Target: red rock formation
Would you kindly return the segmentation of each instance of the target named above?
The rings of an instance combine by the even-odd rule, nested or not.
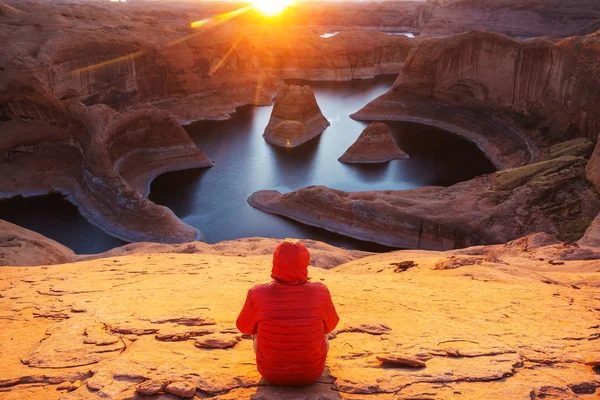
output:
[[[92,255],[77,255],[70,249],[44,236],[0,219],[0,266],[35,266],[74,262],[87,262],[99,259],[148,254],[209,254],[225,256],[271,256],[281,239],[247,238],[220,242],[212,245],[201,242],[197,242],[181,244],[141,243],[133,243],[113,249],[105,253]],[[307,239],[302,240],[311,253],[311,265],[318,268],[329,269],[356,259],[372,255],[372,253],[356,250],[350,250],[340,249],[325,243]]]
[[[24,266],[47,265],[66,263],[72,261],[75,257],[74,251],[44,236],[5,221],[0,220],[0,266]]]
[[[600,6],[596,0],[575,0],[563,1],[529,0],[446,0],[434,8],[421,32],[425,35],[447,35],[465,32],[475,29],[482,29],[517,36],[552,36],[563,37],[590,33],[600,29]]]
[[[329,38],[321,40],[318,44],[326,53],[313,61],[306,60],[306,64],[293,67],[287,65],[291,61],[285,61],[280,75],[287,79],[330,80],[343,80],[371,78],[380,74],[394,74],[400,71],[407,56],[416,43],[415,39],[400,35],[396,36],[374,31],[368,31],[357,29],[349,29]],[[321,66],[314,65],[316,60],[320,61]],[[335,69],[330,68],[333,63]]]
[[[89,221],[113,236],[129,241],[154,241],[176,243],[197,239],[201,236],[197,230],[182,223],[169,209],[157,205],[145,198],[150,181],[157,175],[168,171],[211,166],[212,162],[199,151],[186,133],[168,113],[154,108],[141,109],[120,114],[106,106],[98,105],[89,108],[80,103],[72,101],[61,102],[46,95],[7,94],[0,96],[0,126],[4,134],[0,138],[0,152],[5,155],[0,165],[0,197],[6,198],[20,194],[27,196],[61,192],[70,200]],[[16,93],[27,93],[24,88]]]
[[[396,145],[391,136],[391,132],[388,126],[382,123],[371,123],[361,134],[355,142],[337,161],[347,163],[382,163],[397,159],[405,159],[410,157],[405,153]]]
[[[578,242],[580,245],[585,246],[596,247],[600,247],[600,213],[598,215],[589,227],[582,238]]]
[[[599,135],[598,142],[586,168],[586,175],[588,179],[594,186],[600,194],[600,137]]]
[[[269,123],[265,129],[264,137],[267,142],[280,147],[296,147],[308,141],[321,134],[330,124],[323,115],[318,105],[312,88],[309,86],[284,85],[280,90],[277,95]]]
[[[482,29],[514,36],[550,36],[563,37],[586,34],[600,29],[600,6],[596,0],[564,0],[560,1],[540,0],[430,0],[426,1],[395,1],[371,3],[367,2],[339,2],[301,3],[289,11],[291,21],[327,29],[328,32],[339,31],[353,27],[386,31],[411,31],[426,36],[442,36],[465,32],[475,29]]]
[[[585,159],[577,157],[563,157],[556,159],[484,176],[446,188],[430,187],[413,190],[348,193],[323,187],[310,187],[286,194],[273,191],[255,192],[248,200],[253,207],[341,234],[394,247],[422,249],[445,250],[480,244],[503,243],[532,232],[546,232],[566,241],[578,240],[600,210],[600,198],[585,177]]]
[[[499,168],[513,167],[537,160],[540,148],[575,137],[585,137],[595,140],[600,126],[600,98],[598,90],[600,83],[600,40],[597,36],[573,37],[556,43],[544,38],[522,42],[497,34],[476,31],[451,37],[423,40],[408,58],[402,72],[391,91],[372,102],[353,116],[358,119],[371,120],[407,120],[432,124],[466,137],[475,142],[486,152]]]
[[[8,14],[0,20],[0,37],[9,44],[0,55],[0,65],[18,76],[34,75],[48,92],[60,99],[76,99],[88,105],[102,103],[123,110],[141,102],[151,102],[158,107],[172,112],[179,121],[186,122],[204,118],[225,119],[239,106],[247,104],[269,105],[282,79],[345,80],[370,77],[380,73],[397,73],[415,41],[405,37],[391,36],[378,32],[351,31],[337,38],[323,39],[313,29],[272,24],[257,28],[253,21],[228,20],[226,26],[210,25],[205,28],[191,29],[189,24],[208,12],[213,6],[202,3],[196,11],[184,6],[149,4],[138,7],[126,5],[117,8],[107,2],[103,7],[98,4],[49,4],[18,3],[21,12]]]

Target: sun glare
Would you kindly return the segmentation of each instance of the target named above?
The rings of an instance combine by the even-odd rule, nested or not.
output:
[[[279,14],[292,4],[293,0],[253,0],[252,4],[254,8],[263,14],[267,16],[274,16]]]

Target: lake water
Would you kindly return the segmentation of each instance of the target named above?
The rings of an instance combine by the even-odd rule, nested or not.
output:
[[[389,89],[394,82],[395,76],[383,76],[375,79],[330,83],[310,82],[324,115],[332,124],[322,135],[294,149],[280,149],[269,144],[261,138],[273,107],[242,107],[228,121],[205,121],[193,123],[185,128],[199,148],[216,163],[213,168],[171,173],[158,177],[153,183],[150,198],[156,203],[170,207],[183,221],[201,230],[209,243],[251,236],[312,238],[343,247],[370,250],[384,250],[381,246],[354,240],[253,209],[245,200],[256,190],[273,189],[286,192],[312,185],[322,185],[346,191],[362,191],[413,188],[430,185],[449,185],[495,170],[490,161],[470,142],[438,129],[411,123],[390,123],[395,141],[411,158],[407,160],[396,160],[380,165],[347,165],[336,161],[357,138],[368,124],[351,120],[349,115]],[[46,235],[72,248],[79,253],[101,252],[123,244],[90,224],[77,213],[75,207],[64,201],[59,194],[28,199],[18,198],[0,202],[0,217]]]
[[[414,33],[408,32],[384,32],[390,35],[401,35],[413,38],[415,37]],[[340,33],[339,31],[334,31],[336,32],[329,32],[321,34],[320,37],[325,38],[329,38],[334,36]]]

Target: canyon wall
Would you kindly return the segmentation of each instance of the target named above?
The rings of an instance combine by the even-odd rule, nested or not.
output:
[[[500,168],[519,166],[540,158],[540,151],[554,144],[578,137],[585,137],[595,141],[600,130],[600,37],[596,34],[580,37],[572,37],[558,42],[545,38],[517,41],[501,34],[475,31],[449,37],[424,40],[411,52],[392,90],[369,104],[353,117],[364,120],[413,120],[432,124],[466,137],[478,144]]]
[[[487,154],[501,171],[447,188],[434,187],[403,191],[347,193],[321,187],[312,187],[285,194],[269,191],[257,192],[249,198],[250,204],[257,208],[349,236],[397,247],[436,249],[447,249],[485,243],[502,243],[528,233],[545,232],[566,241],[582,240],[586,244],[597,243],[597,223],[591,224],[600,212],[600,197],[598,191],[598,149],[590,157],[590,144],[596,142],[600,128],[600,35],[595,34],[556,41],[546,38],[518,41],[501,34],[475,31],[449,37],[423,40],[411,52],[393,88],[352,116],[361,120],[404,120],[433,125],[465,137],[474,142]]]
[[[600,30],[600,4],[594,0],[431,0],[427,1],[400,1],[372,3],[364,2],[324,3],[299,4],[289,12],[292,23],[313,26],[335,31],[356,27],[386,31],[411,31],[426,36],[440,36],[466,32],[475,29],[482,29],[520,37],[543,36],[563,37],[588,34]]]
[[[197,239],[201,236],[197,230],[182,223],[169,209],[156,205],[146,198],[150,181],[161,172],[212,166],[212,162],[198,150],[187,134],[168,113],[154,108],[139,109],[120,114],[104,105],[89,107],[72,100],[61,101],[44,94],[11,94],[6,92],[0,96],[0,126],[2,130],[0,137],[0,154],[4,154],[0,167],[0,199],[18,195],[29,196],[60,192],[79,208],[80,213],[92,223],[111,235],[127,241],[154,241],[177,243]],[[33,88],[23,88],[18,92],[25,93]]]
[[[183,6],[174,7],[162,16],[159,11],[148,16],[148,10],[138,7],[102,7],[96,4],[49,4],[17,3],[19,13],[8,13],[0,18],[0,34],[9,46],[0,52],[0,66],[13,73],[33,75],[49,93],[60,99],[75,99],[89,105],[103,103],[122,111],[142,102],[151,102],[160,108],[170,110],[182,123],[198,119],[224,119],[240,105],[248,104],[269,105],[282,79],[343,80],[370,78],[383,73],[398,73],[415,40],[405,37],[370,31],[350,30],[331,38],[323,38],[311,28],[274,24],[255,25],[242,17],[238,19],[207,18],[197,29],[189,27],[199,12]]]
[[[475,29],[482,29],[514,36],[546,36],[563,37],[589,34],[600,29],[600,4],[594,0],[444,0],[437,3],[441,3],[433,8],[429,17],[421,32],[425,35],[448,35],[465,32]]]
[[[151,12],[154,6],[116,7],[91,3],[33,3],[16,1],[11,6],[2,3],[0,19],[0,37],[6,45],[0,50],[0,151],[4,156],[0,164],[0,197],[41,195],[53,192],[62,192],[88,220],[113,236],[129,241],[183,242],[200,238],[199,232],[181,222],[171,211],[148,200],[149,184],[158,175],[169,171],[211,166],[212,162],[197,149],[179,123],[204,118],[225,119],[239,106],[246,104],[270,104],[284,77],[338,80],[371,77],[379,73],[398,72],[415,41],[405,37],[394,37],[378,32],[349,31],[336,38],[323,39],[311,29],[273,25],[260,31],[233,19],[221,26],[218,19],[207,19],[208,28],[190,29],[190,23],[198,17],[193,9],[175,7],[167,12]]]
[[[600,128],[600,38],[596,35],[573,37],[557,42],[545,38],[517,41],[503,35],[478,31],[449,37],[422,41],[408,59],[394,87],[395,92],[422,94],[456,103],[482,102],[491,106],[512,110],[533,118],[541,117],[552,135],[561,130],[565,132],[561,139],[583,136],[596,140]]]

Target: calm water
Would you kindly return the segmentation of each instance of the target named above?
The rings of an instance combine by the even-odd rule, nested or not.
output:
[[[390,35],[401,35],[413,38],[415,37],[414,33],[408,32],[384,32]],[[329,32],[321,34],[320,37],[325,38],[329,38],[334,36],[341,32],[337,31],[334,31],[336,32]]]
[[[227,121],[202,121],[185,127],[199,148],[216,163],[214,168],[165,174],[154,181],[150,198],[157,203],[170,207],[183,221],[201,230],[209,243],[249,236],[310,238],[349,248],[383,250],[379,246],[350,239],[255,210],[247,204],[246,198],[256,190],[273,189],[285,192],[312,185],[322,185],[348,191],[406,189],[430,185],[450,185],[493,170],[493,166],[472,143],[434,128],[408,123],[390,123],[396,143],[412,157],[377,166],[341,164],[337,160],[356,139],[367,124],[350,119],[349,115],[389,89],[395,78],[387,76],[372,80],[332,83],[311,83],[321,109],[332,125],[319,137],[294,149],[279,149],[265,142],[262,135],[269,119],[272,107],[242,107]],[[122,244],[86,222],[71,205],[57,195],[30,199],[17,198],[0,203],[0,217],[46,235],[82,253],[100,252]]]

